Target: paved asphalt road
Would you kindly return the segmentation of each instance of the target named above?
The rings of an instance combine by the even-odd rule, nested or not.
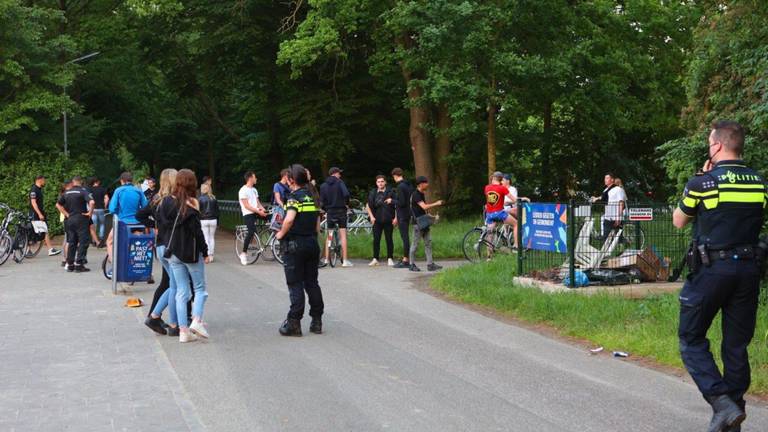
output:
[[[174,338],[156,336],[139,323],[146,309],[123,309],[124,296],[113,297],[99,273],[81,275],[63,274],[55,258],[39,257],[19,265],[10,263],[0,267],[0,401],[0,431],[105,431],[347,431],[692,431],[705,431],[711,413],[691,383],[608,356],[591,356],[584,350],[493,319],[426,294],[415,287],[416,277],[408,271],[368,267],[360,261],[355,268],[321,270],[321,280],[327,305],[324,335],[309,334],[304,320],[304,338],[283,338],[276,332],[287,311],[288,299],[281,266],[261,262],[244,268],[235,262],[230,241],[220,238],[218,260],[207,267],[210,295],[205,315],[212,336],[211,341],[182,345]],[[745,431],[768,431],[768,408],[751,406]],[[139,283],[131,289],[145,300],[151,299],[151,287]],[[90,258],[96,263],[102,251],[93,251]]]
[[[276,331],[287,310],[288,298],[281,267],[266,262],[242,268],[227,252],[209,267],[210,295],[205,314],[213,337],[210,342],[184,347],[167,337],[160,341],[207,429],[214,431],[581,431],[705,431],[711,412],[691,383],[609,357],[591,356],[579,349],[440,300],[415,288],[413,273],[402,270],[368,267],[362,262],[350,269],[325,269],[320,272],[326,304],[325,335],[309,334],[308,319],[303,320],[304,338],[281,338]],[[746,431],[768,431],[768,409],[751,407]]]

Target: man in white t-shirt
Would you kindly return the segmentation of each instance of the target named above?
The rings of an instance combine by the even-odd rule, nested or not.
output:
[[[509,190],[509,195],[504,197],[504,210],[515,218],[517,218],[517,201],[523,201],[530,202],[530,199],[526,197],[519,197],[517,188],[511,185],[512,178],[511,174],[504,174],[502,184],[505,187]],[[513,224],[513,233],[514,237],[513,244],[513,248],[518,248],[518,224],[516,220]]]
[[[606,238],[612,230],[620,228],[622,224],[624,212],[626,208],[627,197],[623,187],[616,185],[612,185],[614,186],[607,190],[607,200],[603,222],[603,234]]]
[[[239,255],[242,265],[247,265],[247,252],[256,230],[257,217],[260,216],[264,218],[267,217],[267,213],[260,202],[258,192],[255,187],[257,180],[255,173],[252,171],[247,171],[244,175],[245,185],[239,190],[238,197],[244,222],[248,229],[247,233],[244,240],[243,249]]]

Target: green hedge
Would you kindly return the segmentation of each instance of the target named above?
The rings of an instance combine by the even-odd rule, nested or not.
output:
[[[55,155],[44,154],[37,152],[25,152],[9,162],[0,162],[0,202],[4,203],[19,211],[28,212],[30,208],[29,197],[29,191],[35,180],[36,175],[44,175],[47,179],[47,183],[44,189],[44,204],[45,210],[49,216],[49,228],[52,233],[61,233],[63,228],[59,220],[55,205],[61,185],[65,179],[78,175],[85,177],[93,174],[93,167],[86,159],[68,159],[59,154]]]

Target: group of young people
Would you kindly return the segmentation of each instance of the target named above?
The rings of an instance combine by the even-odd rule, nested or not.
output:
[[[381,242],[383,237],[386,245],[386,262],[389,267],[407,269],[417,272],[422,270],[415,264],[415,255],[420,244],[423,240],[428,271],[435,271],[443,268],[433,262],[430,227],[419,228],[415,223],[411,228],[411,221],[427,214],[427,210],[443,205],[443,201],[427,202],[426,192],[429,187],[429,180],[422,176],[417,178],[413,186],[407,181],[401,168],[394,168],[391,173],[395,186],[389,186],[386,175],[376,176],[376,185],[368,194],[365,209],[373,226],[373,257],[368,266],[379,266],[381,262]],[[308,186],[317,196],[319,209],[324,213],[328,232],[338,228],[342,254],[342,267],[353,267],[348,255],[348,213],[351,194],[342,178],[343,169],[331,167],[328,176],[318,189],[308,169]],[[246,253],[254,236],[259,218],[269,219],[269,213],[261,202],[256,188],[257,178],[253,171],[247,171],[244,176],[245,183],[238,192],[238,198],[244,222],[248,229],[240,255],[241,265],[248,265]],[[280,172],[280,180],[273,185],[271,201],[274,212],[284,213],[286,200],[290,192],[290,170],[285,169]],[[403,258],[395,262],[393,237],[394,227],[398,227],[403,247]],[[326,240],[320,266],[327,264],[330,251]]]

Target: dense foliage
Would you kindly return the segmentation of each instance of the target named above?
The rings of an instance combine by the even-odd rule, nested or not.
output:
[[[737,120],[747,128],[747,140],[745,144],[745,160],[763,174],[768,174],[768,148],[765,144],[768,139],[768,34],[768,3],[757,0],[740,0],[725,2],[706,2],[707,7],[701,21],[694,34],[694,49],[688,60],[684,80],[689,101],[683,111],[682,122],[688,133],[685,137],[670,142],[660,148],[670,178],[675,182],[679,190],[688,178],[704,161],[707,155],[706,140],[708,127],[714,121],[724,118]]]
[[[649,191],[661,200],[675,194],[677,185],[699,163],[701,132],[708,120],[727,115],[750,126],[750,149],[764,140],[766,115],[766,4],[760,1],[560,0],[296,0],[289,2],[266,0],[132,0],[121,2],[102,0],[40,1],[0,0],[0,184],[32,183],[32,177],[9,181],[8,175],[27,171],[31,150],[53,162],[62,151],[62,112],[67,110],[71,158],[86,161],[109,185],[125,167],[157,175],[164,166],[187,167],[214,177],[219,196],[231,197],[246,168],[258,171],[264,189],[286,163],[301,161],[320,178],[330,166],[341,166],[356,194],[372,185],[374,175],[398,166],[433,178],[433,193],[449,200],[449,211],[466,213],[476,208],[488,172],[497,169],[514,173],[521,194],[548,200],[598,192],[603,172],[612,170],[625,180],[631,198],[640,199]],[[764,167],[768,155],[750,151],[750,158]],[[38,169],[52,177],[59,173],[44,164]],[[73,59],[95,52],[99,55],[73,64]],[[4,198],[24,191],[2,190]]]

